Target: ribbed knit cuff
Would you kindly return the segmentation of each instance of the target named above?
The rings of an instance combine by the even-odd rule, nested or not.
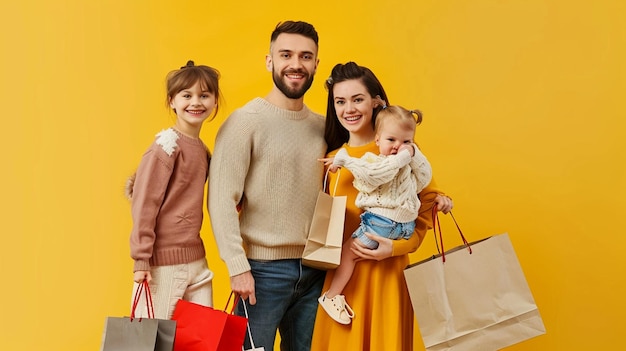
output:
[[[344,166],[346,159],[350,157],[346,150],[343,148],[341,148],[336,154],[334,157],[333,164],[334,165],[340,166]]]
[[[148,261],[149,260],[136,260],[134,264],[133,273],[137,271],[149,271],[150,269],[150,265]]]
[[[245,255],[239,255],[225,261],[229,272],[230,277],[232,277],[246,272],[251,270],[247,257]]]
[[[397,165],[401,167],[408,164],[411,161],[412,157],[409,151],[407,150],[403,150],[396,154],[396,158],[395,159],[397,163]]]

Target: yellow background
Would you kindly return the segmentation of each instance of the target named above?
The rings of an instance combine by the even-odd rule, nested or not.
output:
[[[127,1],[129,0],[3,1],[0,6],[1,92],[4,119],[0,147],[5,160],[1,174],[0,300],[3,306],[0,321],[0,350],[98,350],[105,317],[128,315],[132,273],[127,240],[131,225],[129,206],[122,194],[123,184],[158,131],[174,123],[164,104],[164,74],[191,59],[218,68],[222,74],[221,85],[226,101],[218,118],[204,126],[201,136],[212,149],[216,130],[229,113],[255,96],[265,96],[272,84],[264,63],[270,32],[279,20],[300,19],[314,23],[320,35],[320,63],[317,77],[305,101],[314,111],[325,112],[325,92],[322,83],[335,63],[353,60],[374,70],[385,86],[393,103],[423,109],[426,118],[418,130],[419,141],[434,166],[437,181],[455,200],[455,214],[470,241],[498,233],[509,232],[547,328],[547,334],[508,348],[512,350],[610,350],[623,343],[625,305],[624,222],[626,125],[625,117],[626,5],[622,0],[574,1],[565,0],[379,1]],[[202,230],[213,270],[216,306],[224,304],[229,288],[226,268],[217,256],[208,220]],[[435,252],[432,234],[412,259],[416,260]],[[445,230],[451,239],[454,232],[444,216]],[[416,350],[424,349],[416,335]]]

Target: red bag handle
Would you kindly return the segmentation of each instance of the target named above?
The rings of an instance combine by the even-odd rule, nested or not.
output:
[[[432,211],[433,228],[436,246],[439,254],[441,254],[442,262],[445,262],[445,252],[440,224],[438,216],[437,205],[435,204]],[[472,249],[462,232],[454,216],[450,210],[450,214],[465,246],[467,247],[470,254],[472,254]],[[439,237],[440,245],[438,244],[437,239],[437,229],[439,232]]]
[[[229,314],[234,314],[234,311],[237,304],[240,298],[240,296],[239,294],[235,294],[232,290],[231,292],[228,299],[226,304],[223,310],[225,312],[227,312],[228,305],[229,305],[233,295],[235,295],[235,299],[232,306],[231,310]]]
[[[139,303],[142,293],[145,293],[146,297],[146,305],[148,313],[148,318],[153,320],[154,316],[154,308],[150,290],[148,282],[144,280],[140,283],[139,283],[135,292],[131,312],[130,319],[131,321],[135,319],[135,315],[136,309]],[[141,317],[139,320],[141,321]]]

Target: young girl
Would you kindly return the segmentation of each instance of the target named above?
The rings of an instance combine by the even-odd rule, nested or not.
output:
[[[379,112],[375,124],[375,142],[379,149],[380,156],[367,152],[361,158],[350,157],[344,148],[340,149],[334,158],[324,159],[328,165],[332,161],[330,171],[334,172],[340,167],[346,167],[354,177],[354,186],[359,192],[355,202],[356,206],[366,211],[360,215],[361,223],[350,239],[343,244],[341,263],[335,272],[329,290],[320,297],[318,301],[331,318],[342,324],[349,324],[355,315],[341,293],[351,277],[358,256],[350,249],[353,240],[359,240],[363,246],[375,250],[378,246],[378,242],[367,237],[365,233],[375,234],[392,240],[409,238],[415,230],[415,221],[421,204],[417,194],[431,182],[432,170],[428,161],[414,143],[415,126],[421,122],[422,118],[421,112],[415,110],[409,111],[399,106],[387,106],[381,99],[377,98],[383,110]]]
[[[203,216],[204,189],[208,174],[210,154],[206,145],[198,138],[203,124],[217,115],[220,92],[218,84],[219,72],[213,68],[204,65],[196,66],[193,61],[188,61],[187,65],[169,73],[166,78],[167,104],[177,116],[174,126],[157,134],[154,142],[144,154],[135,175],[130,179],[126,189],[132,204],[133,225],[130,240],[131,257],[134,261],[134,292],[138,284],[146,279],[149,284],[154,304],[155,318],[170,319],[177,301],[183,299],[207,306],[212,306],[212,284],[213,272],[209,270],[200,233]],[[147,316],[146,311],[137,310],[137,316]],[[138,306],[145,309],[145,301],[141,301]]]

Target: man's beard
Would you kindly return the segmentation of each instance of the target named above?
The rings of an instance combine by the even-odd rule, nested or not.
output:
[[[287,98],[292,99],[298,99],[302,97],[311,86],[313,81],[314,76],[308,74],[301,70],[296,71],[288,71],[284,74],[293,73],[305,74],[306,80],[302,87],[296,90],[293,89],[285,83],[283,75],[278,73],[275,71],[272,72],[272,77],[275,85]]]

